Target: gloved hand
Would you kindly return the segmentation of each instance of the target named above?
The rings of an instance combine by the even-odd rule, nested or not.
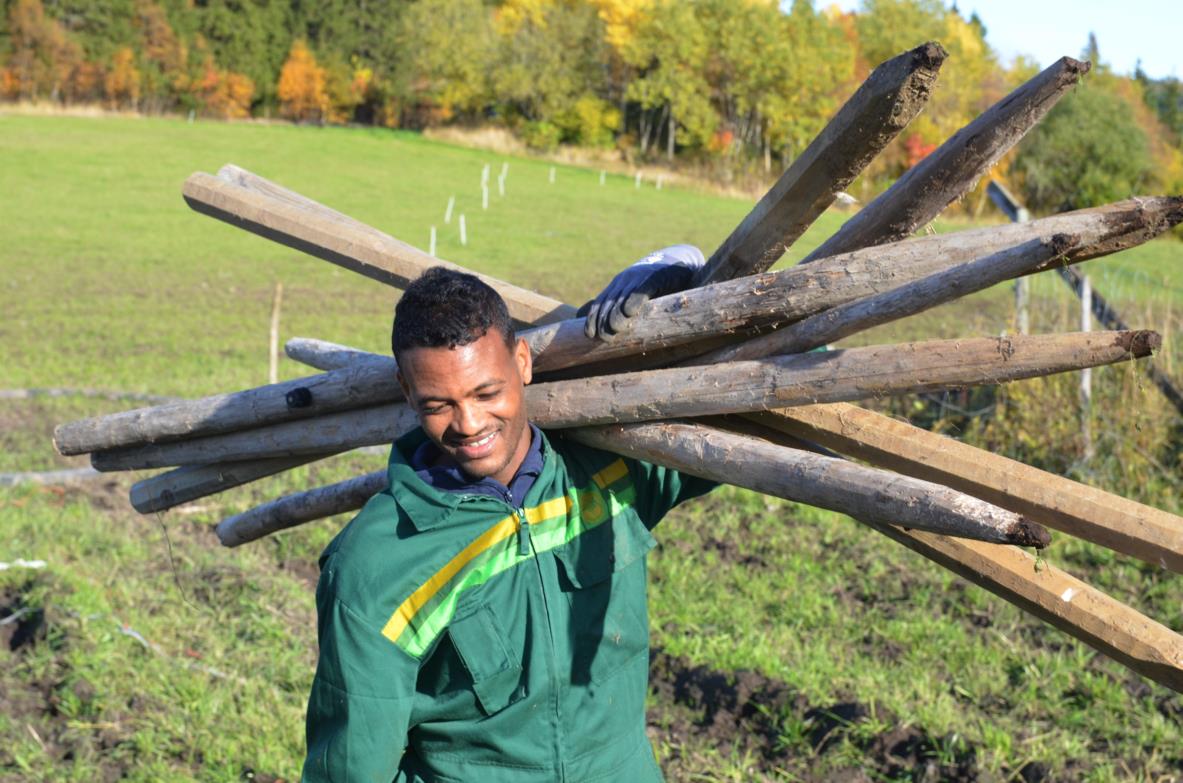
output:
[[[585,333],[587,337],[605,339],[623,329],[627,319],[640,310],[650,299],[678,292],[690,287],[698,271],[705,265],[706,261],[701,251],[692,245],[674,245],[651,253],[619,273],[597,297],[580,308],[577,315],[586,316]]]

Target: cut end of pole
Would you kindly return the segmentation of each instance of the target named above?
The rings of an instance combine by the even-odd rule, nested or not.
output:
[[[1089,61],[1081,61],[1065,55],[1052,66],[1061,69],[1065,76],[1070,78],[1076,80],[1090,72],[1093,64]]]
[[[1051,535],[1045,527],[1024,517],[1019,517],[1019,519],[1006,534],[1007,542],[1019,546],[1043,549],[1051,543]]]
[[[921,68],[938,69],[948,57],[948,53],[938,42],[930,41],[914,49],[909,53]]]
[[[1151,330],[1137,330],[1117,333],[1114,343],[1131,354],[1132,358],[1143,358],[1151,356],[1162,347],[1162,338],[1160,334]]]

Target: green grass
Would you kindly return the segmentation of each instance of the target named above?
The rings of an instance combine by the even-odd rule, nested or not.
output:
[[[590,296],[627,262],[660,245],[690,240],[711,251],[750,208],[750,202],[679,188],[634,188],[632,179],[561,166],[549,185],[549,163],[445,146],[409,134],[357,129],[189,123],[165,119],[82,119],[0,115],[0,212],[5,218],[0,255],[0,388],[66,387],[196,396],[265,383],[271,297],[275,281],[285,284],[281,337],[314,336],[384,352],[395,291],[196,214],[179,197],[186,175],[234,162],[424,248],[436,224],[440,256],[574,303]],[[981,780],[1011,780],[1027,761],[1045,762],[1061,779],[1158,780],[1183,775],[1180,698],[845,518],[733,489],[675,511],[661,528],[662,547],[652,556],[652,640],[668,652],[720,671],[756,670],[818,707],[856,700],[871,710],[824,751],[812,747],[803,706],[770,715],[782,749],[755,767],[750,749],[657,745],[672,779],[821,779],[855,767],[884,780],[867,759],[867,742],[896,726],[918,727],[935,740],[933,755],[954,757],[967,741]],[[0,780],[242,780],[249,772],[294,778],[301,758],[303,708],[315,658],[313,585],[316,556],[344,520],[327,520],[234,551],[216,547],[210,526],[225,516],[282,494],[373,469],[382,457],[346,456],[242,488],[159,517],[137,517],[126,505],[127,476],[77,489],[0,488],[0,560],[44,558],[48,569],[0,571],[0,606],[44,610],[38,643],[0,651]],[[1183,243],[1158,241],[1085,267],[1134,325],[1164,330],[1174,363]],[[1178,579],[1059,535],[1047,558],[1177,630],[1183,629],[1183,590]],[[95,398],[0,400],[0,473],[80,464],[54,455],[48,441],[54,423],[135,405]],[[1009,291],[1000,287],[860,338],[865,341],[996,333],[1009,325]],[[1076,307],[1062,282],[1042,276],[1033,285],[1035,330],[1074,328]],[[510,162],[507,196],[480,210],[480,172],[488,162],[494,182],[504,160]],[[837,228],[844,215],[828,212],[790,253],[789,263]],[[463,248],[442,215],[451,194],[468,220],[470,244]],[[126,625],[157,646],[153,652],[119,629]],[[284,360],[283,378],[307,373]]]

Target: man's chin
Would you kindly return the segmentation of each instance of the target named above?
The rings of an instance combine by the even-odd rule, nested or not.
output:
[[[458,467],[470,478],[477,480],[494,476],[501,472],[508,460],[501,454],[494,454],[472,460],[468,460],[457,455],[453,455],[454,460]]]

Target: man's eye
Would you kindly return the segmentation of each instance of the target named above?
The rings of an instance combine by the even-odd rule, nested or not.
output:
[[[491,391],[489,392],[484,392],[478,395],[478,399],[482,401],[488,401],[494,399],[498,397],[501,391]]]
[[[446,409],[446,405],[430,405],[421,408],[419,412],[423,415],[433,415],[441,413]]]

